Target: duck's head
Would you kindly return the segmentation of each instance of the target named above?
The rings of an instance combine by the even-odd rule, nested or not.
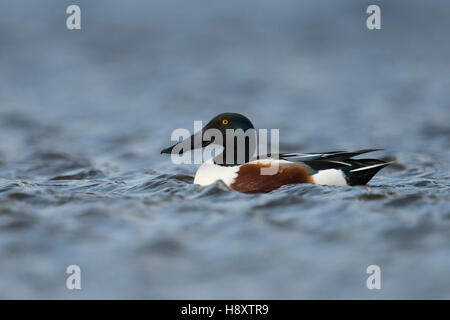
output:
[[[226,149],[229,144],[227,144],[227,129],[229,134],[235,132],[235,140],[240,133],[248,134],[248,130],[255,128],[249,119],[243,115],[238,113],[223,113],[216,116],[211,120],[199,131],[195,133],[190,137],[172,146],[162,150],[161,153],[171,154],[172,151],[181,154],[189,150],[191,150],[205,147],[213,143],[224,147],[224,153],[226,153]],[[249,150],[248,140],[246,143],[246,154],[250,154]],[[219,132],[222,138],[221,139],[217,138]],[[234,149],[238,148],[237,144],[234,143]]]

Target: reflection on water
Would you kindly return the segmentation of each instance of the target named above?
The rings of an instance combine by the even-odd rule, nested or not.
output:
[[[443,0],[427,6],[420,1],[382,1],[382,30],[370,31],[365,28],[365,7],[355,0],[344,4],[286,1],[282,6],[270,0],[244,4],[237,1],[201,5],[134,0],[112,6],[103,1],[78,1],[85,17],[81,33],[64,30],[64,4],[58,9],[49,1],[27,11],[11,0],[0,3],[0,11],[9,13],[0,26],[0,289],[0,298],[449,298],[450,193],[449,172],[450,120],[449,69],[450,45],[447,39],[450,10]],[[206,121],[224,111],[244,113],[259,128],[280,128],[281,150],[310,152],[340,149],[385,148],[378,156],[397,160],[396,164],[382,170],[366,187],[286,186],[269,194],[248,195],[230,191],[221,183],[206,187],[192,185],[196,165],[176,166],[158,151],[169,144],[172,130],[181,127],[192,129],[194,119]],[[81,266],[83,291],[75,292],[65,290],[66,266],[73,264]],[[382,290],[376,292],[365,289],[367,265],[378,264],[382,271]]]

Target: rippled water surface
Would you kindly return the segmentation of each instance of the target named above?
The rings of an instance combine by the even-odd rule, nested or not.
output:
[[[334,1],[255,1],[243,5],[241,1],[211,2],[199,1],[188,5],[183,1],[129,1],[108,6],[109,1],[78,1],[83,13],[82,31],[65,30],[65,5],[43,0],[40,6],[27,6],[24,1],[6,1],[0,3],[0,169],[0,298],[450,298],[450,151],[450,45],[447,34],[450,26],[450,8],[445,1],[395,1],[379,1],[382,11],[382,30],[370,31],[365,27],[366,5],[357,0],[338,3]],[[286,186],[269,194],[248,195],[230,191],[220,182],[205,188],[192,184],[196,165],[177,166],[158,151],[170,144],[171,130],[182,127],[193,130],[193,119],[206,121],[223,111],[244,113],[260,128],[280,128],[281,151],[315,152],[340,149],[385,148],[374,156],[396,160],[395,164],[382,170],[366,187],[332,187],[309,185]],[[78,264],[82,271],[82,291],[69,291],[65,287],[67,265]],[[382,290],[366,289],[366,267],[373,264],[382,267]]]

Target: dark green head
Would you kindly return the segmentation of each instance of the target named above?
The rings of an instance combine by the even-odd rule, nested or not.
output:
[[[241,129],[246,132],[249,129],[254,129],[254,127],[250,120],[246,117],[240,114],[236,113],[222,113],[213,118],[203,129],[204,131],[208,129],[218,129],[222,133],[225,138],[226,134],[226,129],[230,129],[234,130]]]

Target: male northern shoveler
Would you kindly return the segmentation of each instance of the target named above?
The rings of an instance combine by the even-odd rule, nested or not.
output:
[[[234,159],[224,164],[223,161],[218,161],[218,156],[203,163],[197,171],[194,180],[194,184],[209,185],[221,179],[230,189],[246,193],[258,193],[269,192],[287,184],[307,183],[338,186],[351,185],[364,185],[381,169],[391,163],[382,160],[374,159],[352,159],[352,157],[381,149],[365,149],[352,152],[338,151],[319,153],[281,153],[277,155],[251,157],[251,148],[246,140],[245,149],[245,158],[237,162],[236,152],[237,144],[231,144],[234,150],[228,150],[228,154],[234,154]],[[196,133],[189,138],[161,151],[161,153],[169,153],[176,152],[180,154],[185,151],[205,147],[211,143],[225,147],[221,155],[224,160],[227,154],[226,129],[236,130],[240,129],[244,132],[254,127],[250,120],[241,114],[233,113],[223,113],[215,117],[200,131]],[[204,133],[211,128],[222,134],[223,139],[212,139],[205,142]],[[262,168],[268,168],[275,164],[277,171],[269,175],[260,173]]]

